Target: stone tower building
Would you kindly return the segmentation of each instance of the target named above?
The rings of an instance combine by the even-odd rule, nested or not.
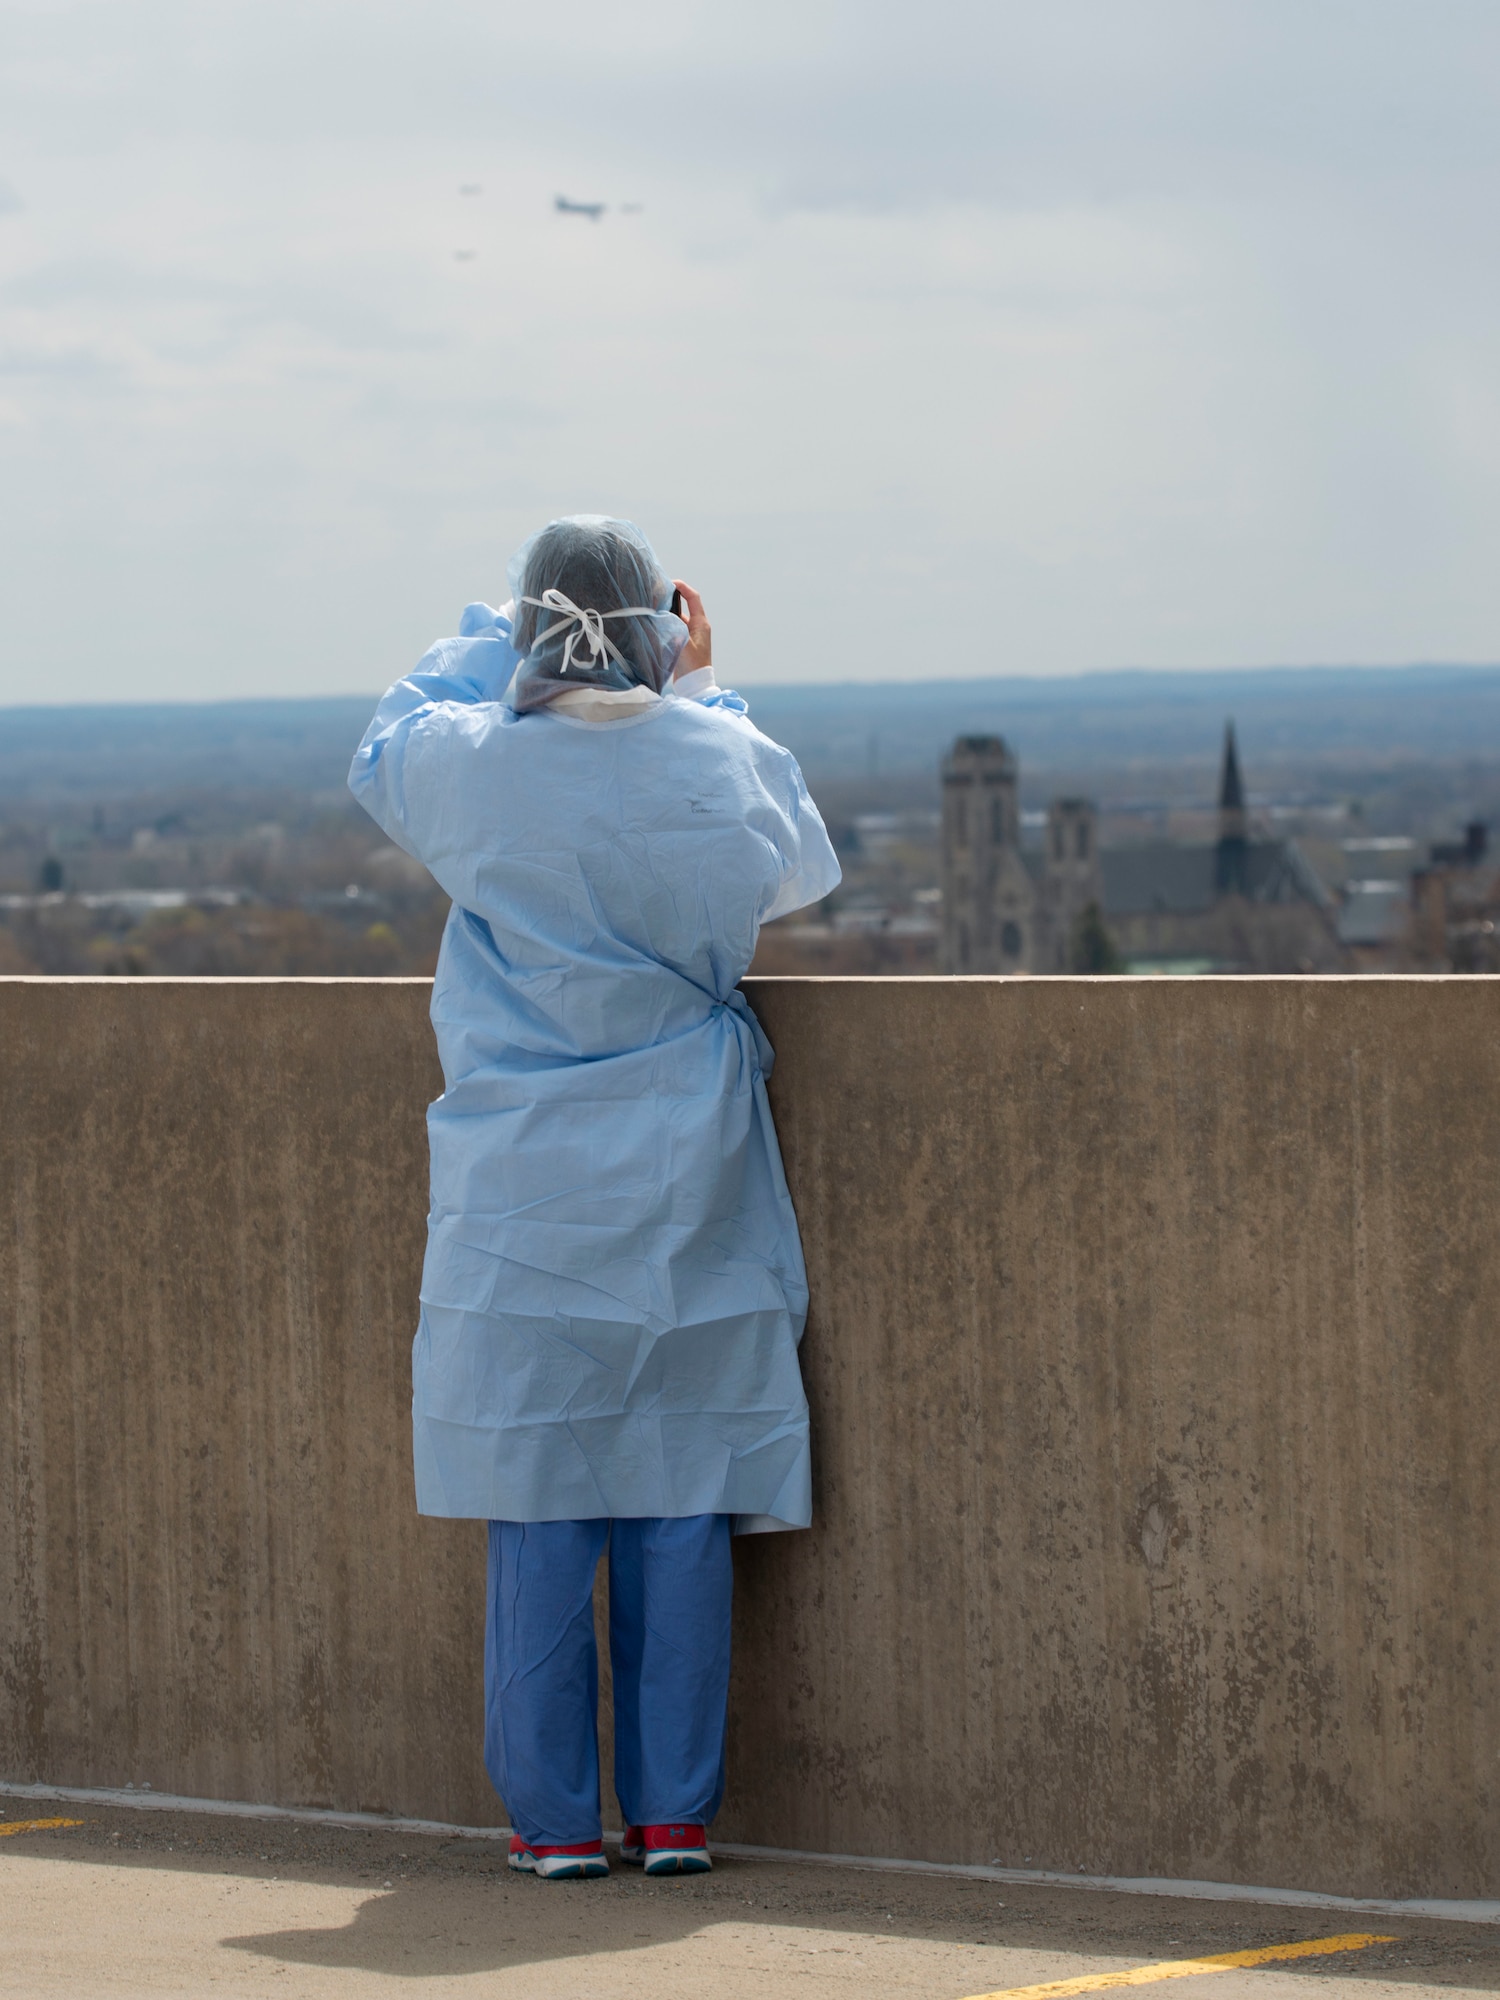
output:
[[[998,973],[1029,969],[1034,946],[1035,891],[1021,853],[1016,761],[1003,739],[991,735],[958,738],[942,766],[943,933],[941,962],[946,973]]]
[[[1037,944],[1030,968],[1036,972],[1065,973],[1074,969],[1074,946],[1083,913],[1092,902],[1103,912],[1105,897],[1103,870],[1099,852],[1096,810],[1091,800],[1059,797],[1050,803],[1041,875],[1037,888]]]

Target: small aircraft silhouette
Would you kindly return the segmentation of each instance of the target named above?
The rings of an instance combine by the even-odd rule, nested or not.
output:
[[[606,211],[606,204],[602,202],[575,202],[560,194],[555,197],[555,211],[562,214],[583,215],[597,222]]]

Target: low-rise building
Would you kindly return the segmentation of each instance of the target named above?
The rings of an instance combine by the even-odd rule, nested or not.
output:
[[[1490,853],[1487,824],[1478,820],[1468,823],[1462,842],[1433,845],[1429,865],[1412,876],[1409,947],[1415,969],[1466,972],[1500,972],[1500,866]]]

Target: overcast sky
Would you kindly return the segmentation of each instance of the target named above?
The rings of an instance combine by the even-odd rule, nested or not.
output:
[[[0,703],[377,691],[478,597],[499,601],[510,548],[556,512],[626,512],[710,601],[721,680],[756,682],[1175,666],[1500,658],[1500,7],[1492,0],[982,0],[982,4],[571,0],[559,7],[446,0],[0,0]],[[556,194],[611,204],[601,222],[554,212]]]

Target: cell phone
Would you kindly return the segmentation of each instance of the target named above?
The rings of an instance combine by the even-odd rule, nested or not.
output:
[[[681,618],[682,610],[682,601],[680,589],[674,587],[670,605],[670,613]]]

